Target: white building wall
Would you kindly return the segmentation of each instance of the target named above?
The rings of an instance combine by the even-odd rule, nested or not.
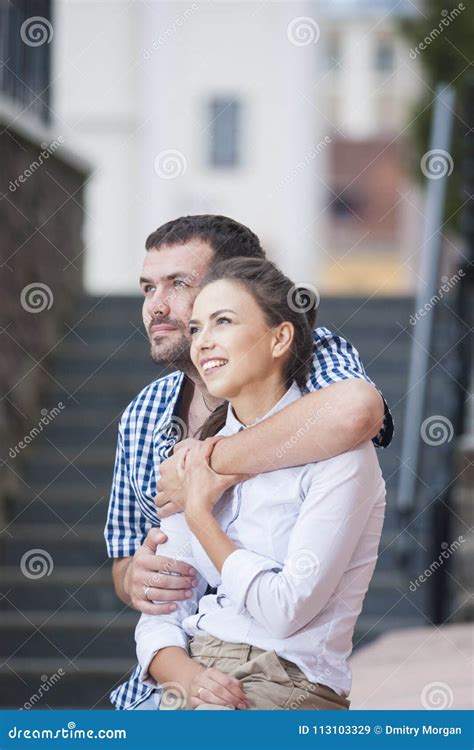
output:
[[[130,293],[137,289],[137,279],[146,235],[163,222],[185,213],[225,213],[249,225],[268,247],[270,253],[296,280],[314,282],[317,273],[324,204],[323,184],[315,178],[324,175],[324,148],[316,148],[327,133],[321,125],[322,94],[315,86],[319,45],[315,43],[299,46],[288,41],[288,24],[300,15],[318,19],[318,2],[158,2],[136,3],[60,0],[57,4],[55,23],[55,98],[56,126],[68,142],[97,165],[89,188],[85,287],[90,293]],[[243,102],[242,164],[235,168],[211,168],[207,162],[206,104],[210,96],[235,95]],[[173,179],[161,178],[155,169],[155,156],[168,149],[178,150],[181,173]]]

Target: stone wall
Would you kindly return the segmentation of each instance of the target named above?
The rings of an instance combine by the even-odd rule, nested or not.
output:
[[[24,434],[26,425],[37,417],[42,388],[49,379],[46,368],[48,356],[66,330],[65,322],[81,291],[84,246],[82,238],[84,190],[88,167],[69,153],[62,137],[54,139],[44,127],[33,122],[26,127],[0,101],[0,161],[2,165],[0,213],[0,373],[0,512],[2,496],[14,491],[19,480],[4,462],[9,450]]]

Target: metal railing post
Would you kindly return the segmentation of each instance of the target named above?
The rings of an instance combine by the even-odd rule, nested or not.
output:
[[[400,473],[397,501],[397,508],[401,515],[408,515],[413,509],[417,485],[419,460],[420,438],[420,430],[426,402],[426,380],[432,336],[434,310],[432,305],[428,305],[438,287],[442,243],[441,230],[443,224],[446,189],[449,169],[444,174],[436,178],[428,180],[425,203],[423,237],[421,252],[419,279],[416,295],[416,310],[422,310],[427,305],[427,312],[418,319],[414,328],[411,353],[402,448],[402,462]],[[455,90],[441,84],[437,88],[429,151],[438,152],[443,159],[442,151],[449,155],[454,117]]]

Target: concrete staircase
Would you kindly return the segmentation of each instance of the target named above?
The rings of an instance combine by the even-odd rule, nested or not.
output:
[[[66,406],[19,457],[9,460],[17,472],[24,457],[26,469],[23,491],[9,506],[7,525],[0,537],[1,584],[0,589],[0,705],[18,708],[33,701],[36,708],[107,708],[109,690],[124,680],[135,662],[133,632],[137,616],[115,597],[103,537],[114,460],[117,422],[125,406],[144,385],[163,374],[149,359],[147,341],[141,326],[139,299],[111,297],[102,299],[85,298],[62,342],[56,347],[47,366],[52,383],[43,408],[51,409],[61,402]],[[346,335],[359,350],[372,379],[380,386],[392,408],[397,428],[391,449],[378,452],[388,487],[387,516],[376,573],[353,639],[356,648],[389,629],[426,624],[419,600],[413,606],[406,573],[402,573],[396,553],[402,535],[394,508],[410,344],[408,319],[412,309],[412,299],[327,299],[320,308],[319,323]],[[46,576],[23,575],[21,563],[24,554],[35,549],[46,550],[52,562]],[[411,536],[405,540],[412,545],[420,543]]]

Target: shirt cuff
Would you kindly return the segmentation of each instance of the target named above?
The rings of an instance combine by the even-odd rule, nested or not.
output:
[[[262,572],[270,570],[277,572],[282,571],[282,566],[276,561],[257,554],[248,550],[242,549],[238,549],[229,555],[224,562],[221,572],[222,590],[232,601],[237,607],[238,614],[241,614],[245,609],[247,594],[249,587],[257,576]]]
[[[188,639],[184,632],[180,632],[177,628],[171,625],[162,624],[159,633],[155,633],[148,635],[142,635],[138,641],[136,651],[140,669],[139,682],[156,689],[160,684],[149,674],[149,667],[153,659],[161,649],[169,647],[178,647],[188,651]]]

